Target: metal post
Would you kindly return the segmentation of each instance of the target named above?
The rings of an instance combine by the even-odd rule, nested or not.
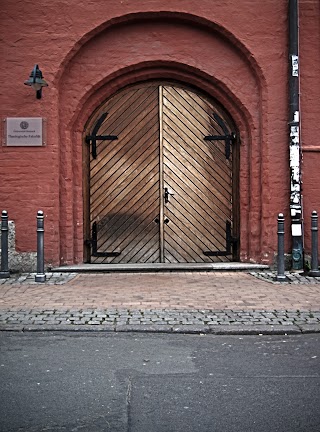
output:
[[[283,213],[279,213],[278,218],[278,250],[277,275],[276,280],[281,282],[286,280],[286,277],[284,273],[285,269],[284,256],[284,233],[285,235],[284,227],[284,223],[285,221]]]
[[[35,282],[45,282],[46,280],[46,276],[44,272],[44,216],[43,211],[39,210],[37,214],[37,273],[35,276]]]
[[[313,211],[311,217],[311,245],[312,249],[311,256],[311,269],[309,273],[310,276],[320,277],[320,274],[318,262],[318,216],[316,211]]]
[[[8,214],[6,210],[2,210],[1,221],[1,265],[0,278],[9,278],[10,274],[8,264]]]

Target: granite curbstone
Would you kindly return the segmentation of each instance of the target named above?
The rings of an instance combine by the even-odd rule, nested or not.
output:
[[[24,326],[22,325],[17,325],[19,324],[14,325],[6,324],[7,325],[0,324],[0,332],[4,331],[4,332],[8,331],[17,332],[22,332],[24,330]]]
[[[312,333],[320,333],[320,323],[318,324],[299,324],[298,326],[303,334]]]
[[[232,335],[286,335],[308,333],[320,333],[320,326],[316,325],[294,326],[285,326],[279,325],[275,326],[265,325],[242,326],[236,325],[193,326],[187,325],[176,325],[172,326],[164,325],[120,325],[116,326],[100,325],[49,325],[0,325],[0,331],[27,332],[63,331],[66,332],[120,332],[155,333],[197,334]]]
[[[240,326],[226,325],[221,325],[217,326],[210,326],[210,333],[218,335],[241,335],[239,334],[248,335],[273,335],[277,334],[281,335],[296,334],[301,334],[301,330],[296,326],[269,325],[260,325],[244,326],[238,327]]]
[[[49,331],[70,332],[114,332],[114,327],[102,326],[79,325],[48,325],[40,326],[34,325],[36,326],[30,325],[32,326],[25,326],[23,329],[24,332],[41,332],[45,331],[45,332]]]
[[[180,324],[182,325],[173,325],[172,328],[172,332],[175,333],[194,334],[201,334],[209,333],[209,326],[205,325],[186,325]]]
[[[116,325],[115,328],[115,332],[144,332],[149,333],[147,332],[154,333],[172,333],[172,326],[167,325],[163,324],[155,325],[145,325],[141,324],[143,325]]]

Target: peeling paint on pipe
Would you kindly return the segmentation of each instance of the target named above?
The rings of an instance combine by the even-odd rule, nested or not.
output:
[[[289,66],[290,70],[289,77],[289,122],[290,168],[291,177],[290,182],[290,206],[291,222],[292,244],[292,268],[298,270],[303,268],[303,236],[302,213],[301,176],[301,156],[300,133],[299,91],[299,37],[298,14],[299,7],[298,0],[289,0]]]

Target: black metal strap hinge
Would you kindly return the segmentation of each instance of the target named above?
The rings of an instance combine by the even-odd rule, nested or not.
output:
[[[94,127],[91,135],[87,135],[86,138],[86,143],[90,145],[91,143],[92,145],[92,157],[95,159],[97,156],[97,150],[96,141],[99,140],[117,140],[118,138],[117,136],[113,135],[97,135],[97,133],[99,129],[106,117],[107,117],[108,113],[106,112],[101,115]]]
[[[93,239],[89,240],[90,244],[92,247],[92,256],[99,257],[115,257],[120,255],[122,253],[120,252],[115,251],[111,252],[99,252],[98,249],[97,229],[97,223],[95,222],[93,222],[92,227],[92,238]]]
[[[224,251],[205,251],[203,252],[205,256],[227,256],[232,254],[232,253],[236,254],[239,239],[235,237],[232,236],[231,223],[230,221],[226,221],[226,250]]]
[[[226,135],[212,135],[206,136],[205,135],[204,140],[211,141],[224,140],[225,142],[225,153],[226,159],[230,159],[230,149],[231,145],[235,142],[236,138],[236,136],[235,132],[231,132],[230,134],[224,122],[221,117],[220,117],[215,113],[213,113],[213,116],[218,124],[222,129],[225,134]]]

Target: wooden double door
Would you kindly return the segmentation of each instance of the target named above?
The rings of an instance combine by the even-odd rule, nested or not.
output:
[[[104,104],[95,115],[88,130],[86,139],[89,180],[87,187],[86,238],[86,260],[95,263],[140,263],[215,262],[236,260],[238,252],[237,243],[238,232],[237,203],[237,161],[236,140],[232,123],[225,113],[214,103],[190,89],[171,84],[149,83],[128,88],[118,93]]]

